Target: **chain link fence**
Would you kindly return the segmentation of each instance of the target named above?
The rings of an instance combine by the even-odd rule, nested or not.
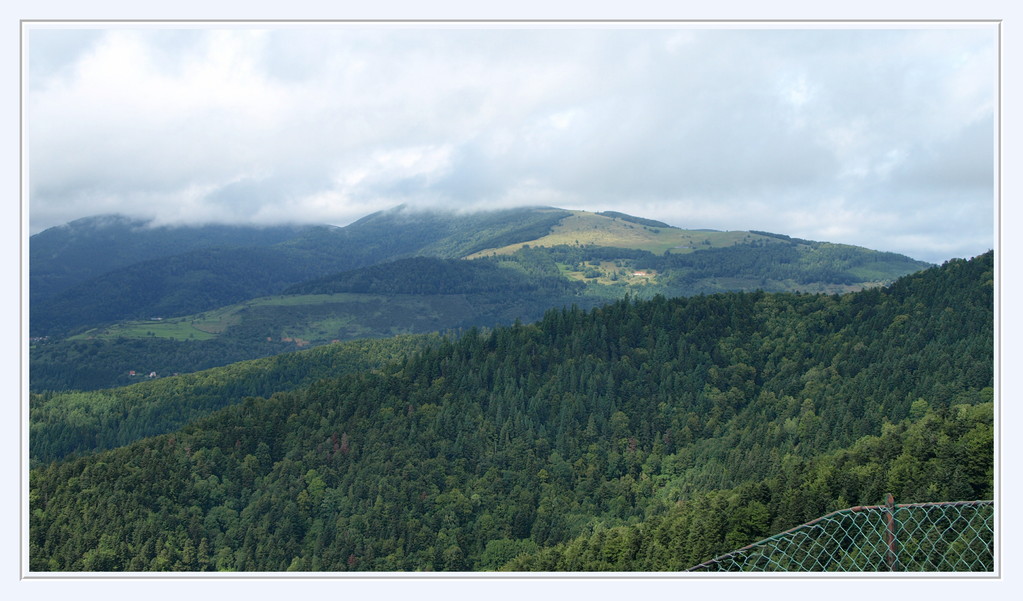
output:
[[[687,571],[766,572],[771,571],[806,572],[994,572],[994,501],[974,501],[937,503],[895,504],[889,495],[887,505],[855,507],[834,512],[758,542],[692,567]]]

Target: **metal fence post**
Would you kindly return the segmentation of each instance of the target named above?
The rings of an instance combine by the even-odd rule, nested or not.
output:
[[[886,525],[887,561],[889,571],[898,571],[895,524],[894,513],[895,507],[893,494],[888,493],[886,499],[886,506],[887,510]]]

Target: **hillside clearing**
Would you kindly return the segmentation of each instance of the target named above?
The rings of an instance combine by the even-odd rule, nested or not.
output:
[[[560,245],[617,247],[644,250],[657,254],[666,252],[685,253],[701,250],[724,247],[761,240],[769,242],[777,240],[762,235],[744,231],[693,230],[647,226],[617,218],[584,211],[573,211],[571,216],[565,218],[547,235],[532,241],[508,245],[500,248],[488,249],[468,255],[467,260],[484,256],[512,254],[524,246],[537,246],[548,247]]]

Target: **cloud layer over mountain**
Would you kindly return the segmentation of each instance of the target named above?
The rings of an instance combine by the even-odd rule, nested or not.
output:
[[[930,261],[977,254],[993,247],[997,39],[993,26],[899,29],[715,29],[704,27],[407,26],[322,24],[264,29],[155,28],[75,29],[38,27],[29,31],[27,118],[31,230],[35,232],[85,215],[112,212],[155,218],[160,222],[348,222],[374,210],[405,203],[469,209],[530,204],[629,212],[684,227],[768,230],[895,251]]]

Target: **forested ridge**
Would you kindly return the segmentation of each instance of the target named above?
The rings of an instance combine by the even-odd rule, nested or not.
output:
[[[343,228],[324,226],[268,229],[263,235],[258,228],[240,228],[249,236],[231,235],[232,228],[209,226],[202,228],[144,228],[141,224],[108,218],[86,228],[52,228],[31,238],[40,250],[32,254],[33,300],[30,326],[33,336],[65,336],[90,327],[120,320],[185,315],[254,297],[277,293],[288,286],[329,274],[412,256],[461,257],[486,248],[524,241],[546,234],[568,212],[556,209],[521,208],[461,215],[444,211],[420,211],[401,207],[377,212]],[[62,245],[82,256],[98,258],[90,268],[76,269],[77,261],[67,257]],[[168,239],[183,250],[172,255],[158,252]],[[153,247],[140,252],[142,232],[147,232]],[[140,258],[126,263],[133,252]],[[280,240],[288,230],[293,235]]]
[[[30,242],[30,386],[32,391],[93,390],[131,383],[129,372],[143,366],[148,373],[185,373],[295,349],[281,339],[303,339],[303,345],[374,337],[536,321],[548,309],[574,304],[586,309],[621,297],[685,296],[739,290],[841,292],[881,285],[929,265],[900,255],[761,232],[684,231],[653,220],[612,212],[596,214],[541,207],[462,213],[397,208],[372,214],[345,227],[313,226],[265,228],[206,225],[163,227],[115,216],[84,219],[34,235]],[[283,294],[375,294],[389,297],[301,303],[266,304],[266,298]],[[237,305],[254,305],[236,313],[228,326],[204,328],[205,315],[229,312]],[[181,326],[150,331],[145,324],[169,325]],[[401,315],[419,316],[407,322]]]
[[[547,309],[574,303],[592,306],[603,300],[576,297],[585,285],[560,276],[556,267],[549,269],[502,268],[497,261],[485,260],[466,261],[417,256],[316,279],[284,290],[285,295],[319,294],[341,295],[309,305],[250,305],[237,312],[238,322],[210,340],[175,340],[157,337],[88,339],[82,337],[61,341],[37,341],[30,349],[30,387],[34,392],[102,389],[132,383],[131,371],[157,372],[160,376],[194,371],[294,350],[296,337],[313,344],[388,336],[398,333],[424,333],[539,319]]]
[[[582,282],[573,282],[561,277],[556,269],[551,273],[529,273],[522,269],[502,269],[498,262],[484,259],[471,261],[425,257],[415,257],[377,265],[323,277],[286,288],[284,294],[380,293],[387,294],[460,294],[496,293],[521,295],[542,292],[569,296],[583,289]]]
[[[32,268],[30,274],[30,294],[33,303],[46,299],[76,284],[112,270],[149,260],[176,255],[201,248],[228,247],[266,247],[291,239],[308,230],[312,226],[282,226],[260,227],[230,225],[170,226],[156,226],[149,222],[118,215],[103,215],[79,219],[64,225],[48,229],[32,236],[28,251]]]
[[[144,376],[155,371],[161,377],[176,373],[185,374],[243,361],[261,358],[295,350],[295,344],[279,340],[267,341],[265,335],[260,338],[227,335],[210,340],[177,340],[153,337],[148,338],[101,340],[79,339],[37,342],[29,348],[30,374],[30,391],[42,393],[95,390],[129,385],[138,381],[138,377],[130,375],[133,370]]]
[[[87,325],[95,325],[128,319],[144,319],[189,314],[259,296],[272,294],[288,284],[296,283],[342,266],[335,261],[327,267],[303,253],[294,250],[271,247],[247,248],[209,248],[141,262],[105,273],[75,285],[32,307],[31,321],[33,335],[61,336],[79,332]]]
[[[902,278],[889,287],[842,295],[731,293],[669,299],[624,299],[596,309],[552,309],[538,323],[467,332],[383,368],[319,380],[306,387],[234,404],[178,430],[101,453],[38,466],[30,475],[30,566],[32,570],[678,570],[837,508],[878,501],[888,491],[902,502],[986,498],[992,494],[993,252]]]
[[[275,392],[296,388],[324,377],[375,369],[439,341],[439,334],[355,341],[246,361],[194,373],[149,380],[140,375],[141,381],[131,385],[104,390],[36,393],[30,394],[30,460],[33,464],[120,446],[147,436],[173,431],[198,417],[202,417],[248,396],[268,396]]]

